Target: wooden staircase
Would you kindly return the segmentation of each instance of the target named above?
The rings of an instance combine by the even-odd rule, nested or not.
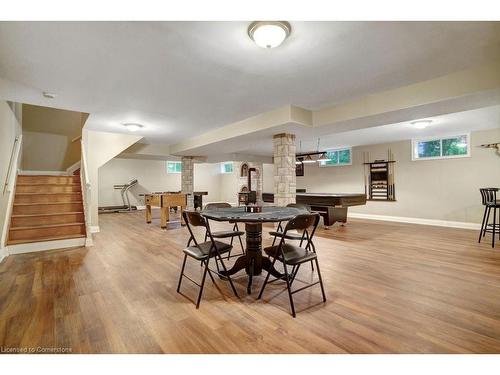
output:
[[[80,238],[86,237],[86,232],[80,179],[79,175],[64,176],[44,175],[18,175],[7,244],[9,245]]]

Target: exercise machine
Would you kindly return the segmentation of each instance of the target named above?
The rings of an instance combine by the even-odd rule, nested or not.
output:
[[[121,212],[129,212],[137,209],[137,207],[130,204],[130,200],[128,194],[129,190],[137,184],[139,180],[135,179],[126,184],[116,185],[112,186],[116,190],[120,190],[121,197],[124,205],[98,207],[98,213]]]

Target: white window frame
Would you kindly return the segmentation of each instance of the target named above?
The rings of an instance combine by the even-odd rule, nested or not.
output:
[[[178,174],[182,173],[182,161],[167,161],[166,168],[167,174]],[[176,171],[172,172],[169,171],[168,166],[169,163],[175,163],[176,165],[179,164],[181,165],[181,171],[179,172]]]
[[[220,165],[220,173],[223,174],[230,174],[234,173],[234,163],[231,161],[227,161],[229,162],[221,162]],[[231,164],[232,168],[232,171],[230,172],[226,172],[225,169],[225,165],[228,165],[226,164]]]
[[[348,146],[350,147],[342,147],[325,150],[325,152],[333,152],[337,151],[337,152],[341,151],[348,150],[350,155],[350,161],[349,163],[335,164],[327,164],[323,162],[318,162],[319,167],[323,168],[326,167],[339,167],[352,165],[352,147]]]
[[[425,137],[416,138],[412,139],[411,144],[411,155],[412,161],[433,160],[454,159],[471,157],[471,143],[470,132],[468,133],[463,133],[446,135]],[[457,138],[465,136],[467,140],[467,153],[463,155],[454,155],[442,156],[443,149],[442,145],[442,141],[445,139]],[[441,146],[440,148],[441,152],[441,156],[429,157],[418,157],[418,142],[438,141],[439,139]]]

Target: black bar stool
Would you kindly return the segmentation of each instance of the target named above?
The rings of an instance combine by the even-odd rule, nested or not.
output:
[[[500,203],[497,199],[496,195],[500,188],[480,188],[481,197],[484,208],[483,221],[482,219],[481,229],[478,242],[481,243],[481,238],[485,236],[486,232],[492,233],[492,247],[494,247],[495,241],[495,235],[498,231],[500,239],[500,222],[497,223],[497,209],[500,208]],[[489,224],[491,209],[493,209],[493,223]]]

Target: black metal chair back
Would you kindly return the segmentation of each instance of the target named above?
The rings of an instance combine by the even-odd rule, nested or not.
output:
[[[482,199],[482,205],[486,205],[490,203],[496,203],[497,200],[496,195],[499,189],[497,188],[479,188],[480,191]]]
[[[281,248],[285,240],[286,235],[289,230],[303,231],[302,237],[301,246],[304,240],[307,240],[305,248],[310,249],[314,235],[319,222],[320,216],[318,213],[311,213],[309,214],[300,214],[296,216],[292,219],[288,221],[285,227],[279,246]]]
[[[212,243],[214,249],[215,247],[215,242],[212,236],[209,224],[207,220],[197,211],[184,211],[183,214],[185,222],[190,234],[190,238],[188,242],[187,246],[189,246],[192,240],[194,242],[195,246],[199,247],[199,244],[193,231],[192,227],[201,227],[205,228],[205,239],[209,238]]]

